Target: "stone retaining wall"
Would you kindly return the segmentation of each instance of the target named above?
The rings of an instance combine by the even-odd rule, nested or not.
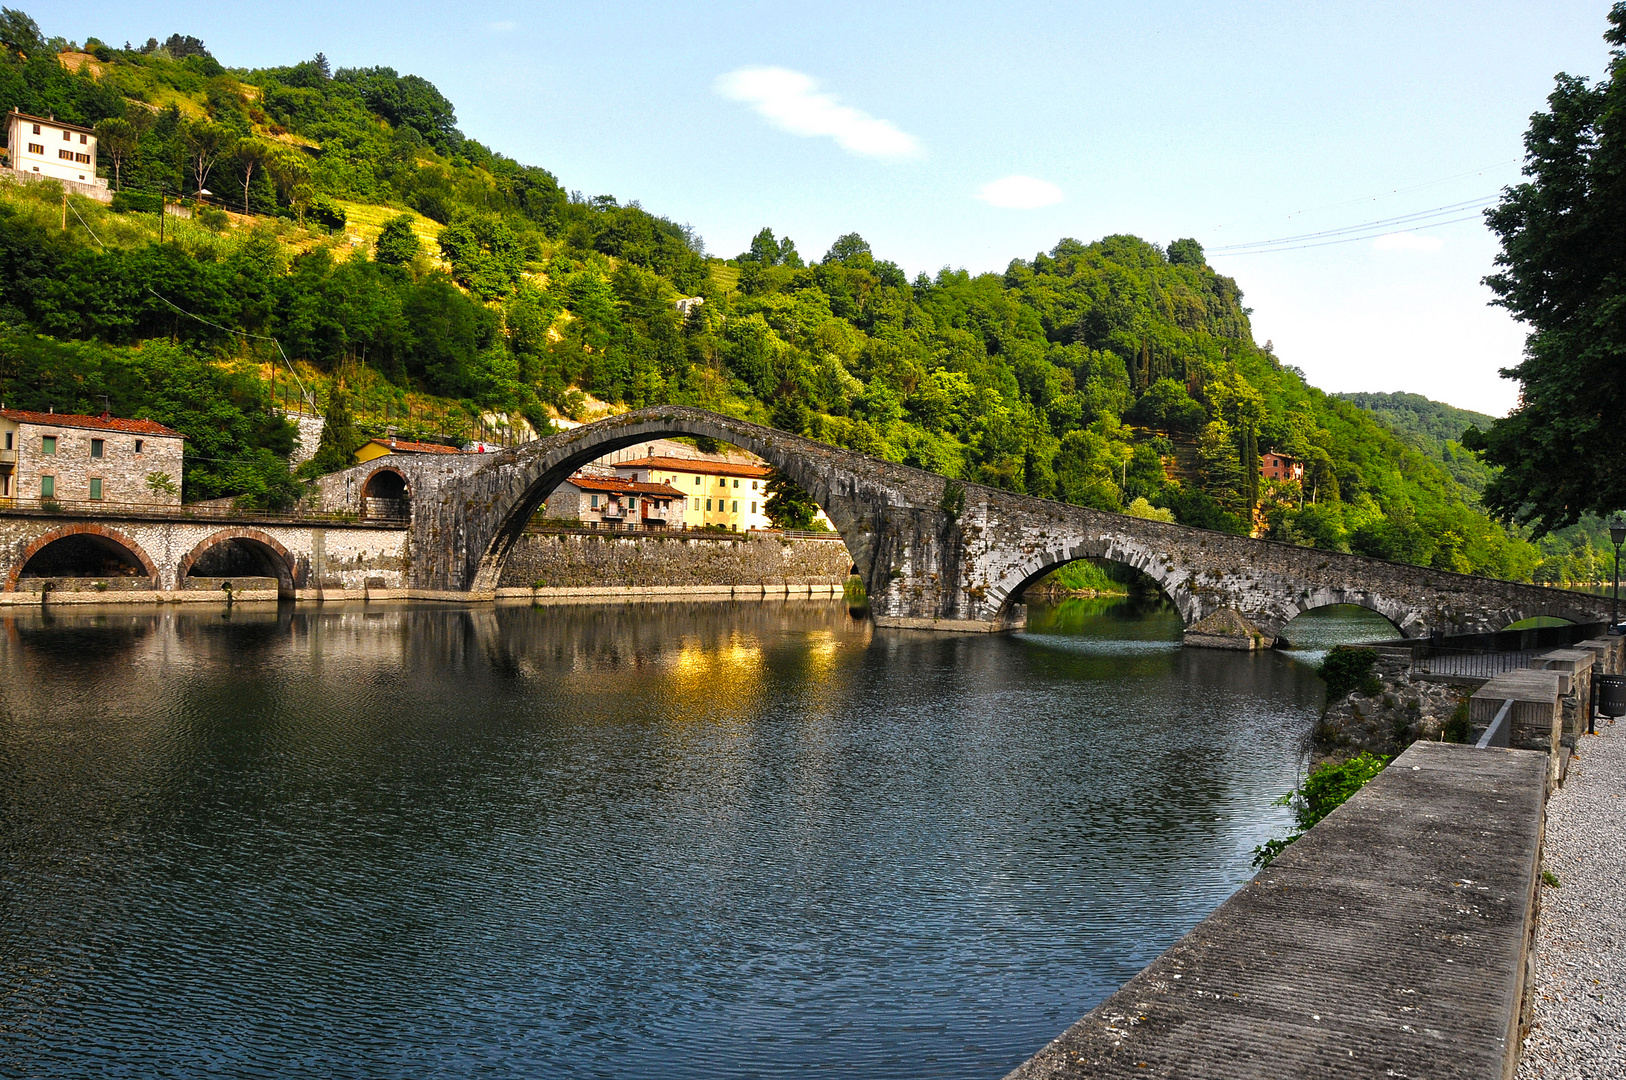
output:
[[[593,530],[548,531],[523,533],[510,554],[498,586],[502,590],[632,589],[636,590],[733,586],[780,586],[839,585],[845,581],[853,563],[841,539],[782,538],[772,534],[709,534],[697,532],[619,534]]]

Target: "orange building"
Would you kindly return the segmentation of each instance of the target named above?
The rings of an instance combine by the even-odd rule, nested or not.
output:
[[[1285,481],[1302,481],[1304,473],[1304,466],[1300,461],[1289,456],[1277,453],[1267,453],[1260,456],[1260,473],[1266,480]]]

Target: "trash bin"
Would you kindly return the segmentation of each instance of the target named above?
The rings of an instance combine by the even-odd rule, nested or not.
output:
[[[1595,676],[1594,699],[1597,711],[1602,715],[1614,718],[1626,716],[1626,675],[1609,675],[1599,674]]]

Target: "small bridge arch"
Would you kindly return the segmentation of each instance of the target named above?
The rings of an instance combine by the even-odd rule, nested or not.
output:
[[[296,579],[296,560],[282,543],[262,530],[244,526],[233,526],[218,531],[198,542],[180,561],[177,567],[177,584],[185,580],[200,560],[212,553],[217,553],[223,545],[231,545],[245,551],[258,559],[264,568],[271,571],[270,575],[248,574],[226,576],[274,576],[278,580],[278,598],[289,599],[295,597]]]
[[[360,516],[363,520],[374,519],[404,520],[410,517],[411,483],[404,471],[394,465],[385,465],[373,469],[362,483],[359,495]]]
[[[1015,582],[1007,587],[1003,582],[995,588],[1004,593],[996,619],[1002,624],[1016,624],[1018,611],[1027,590],[1047,575],[1068,564],[1083,559],[1106,561],[1129,567],[1155,583],[1178,611],[1187,626],[1196,620],[1193,613],[1200,609],[1200,601],[1190,590],[1184,577],[1173,572],[1170,565],[1145,550],[1115,550],[1108,544],[1085,543],[1062,552],[1045,551],[1037,553],[1005,576]]]
[[[6,580],[4,592],[16,592],[21,576],[52,576],[101,577],[100,572],[84,573],[77,571],[65,574],[38,573],[42,566],[35,559],[49,560],[54,553],[70,548],[79,556],[103,554],[131,568],[139,568],[138,576],[144,576],[155,589],[159,580],[159,568],[141,546],[122,531],[101,523],[73,523],[49,530],[26,544],[13,563]]]

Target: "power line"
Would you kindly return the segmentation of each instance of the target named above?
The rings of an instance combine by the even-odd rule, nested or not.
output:
[[[278,340],[272,336],[253,334],[215,323],[187,311],[172,303],[148,286],[148,291],[163,303],[179,313],[211,327],[246,338],[271,341],[276,347],[290,373],[299,387],[301,396],[310,406],[314,412],[319,412],[315,399],[306,389],[293,366],[286,356]]]
[[[1334,239],[1283,247],[1265,247],[1246,250],[1224,251],[1215,251],[1215,255],[1236,256],[1294,251],[1379,238],[1386,235],[1393,235],[1393,231],[1378,230],[1362,234]],[[1468,221],[1482,219],[1478,213],[1436,222],[1425,223],[1403,231],[1420,231]]]
[[[1496,162],[1474,169],[1369,196],[1365,196],[1301,209],[1289,212],[1284,216],[1288,219],[1322,210],[1373,202],[1421,190],[1466,177],[1482,175],[1490,170],[1521,162],[1522,158],[1517,157]],[[1215,231],[1232,226],[1275,217],[1275,214],[1262,214],[1214,226]]]
[[[1245,249],[1260,248],[1297,243],[1377,229],[1392,229],[1397,226],[1408,226],[1431,218],[1447,216],[1472,208],[1481,208],[1495,201],[1496,195],[1480,197],[1422,211],[1345,226],[1277,238],[1230,245],[1211,249],[1215,253],[1231,253]]]

